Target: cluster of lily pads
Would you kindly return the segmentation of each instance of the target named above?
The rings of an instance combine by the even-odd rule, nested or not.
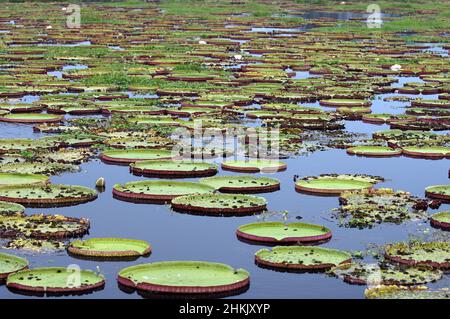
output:
[[[91,3],[83,11],[83,26],[77,33],[68,29],[59,4],[6,4],[0,13],[1,26],[0,125],[23,125],[42,135],[38,138],[0,138],[0,239],[5,240],[4,248],[20,250],[65,249],[72,257],[92,259],[133,259],[151,254],[152,246],[143,240],[116,238],[74,239],[87,234],[90,224],[88,219],[45,214],[25,215],[25,207],[49,207],[75,205],[95,200],[98,192],[88,187],[50,183],[50,176],[79,171],[81,163],[97,159],[106,164],[128,166],[131,174],[147,178],[114,185],[112,191],[114,198],[125,201],[169,204],[174,211],[199,215],[236,216],[259,214],[267,211],[267,199],[252,193],[276,192],[281,188],[279,179],[249,173],[278,173],[288,168],[282,160],[334,148],[350,155],[373,157],[404,156],[423,159],[450,159],[450,137],[444,132],[450,129],[450,82],[448,62],[449,45],[442,48],[447,56],[427,52],[438,31],[441,39],[449,40],[444,16],[437,13],[424,14],[426,21],[434,20],[435,32],[416,31],[416,38],[398,38],[399,25],[413,14],[410,10],[398,8],[400,23],[388,21],[389,28],[382,33],[361,29],[360,21],[349,20],[344,23],[319,18],[307,21],[294,15],[309,8],[326,9],[327,5],[288,1],[252,3],[219,1],[205,5],[190,1],[123,4]],[[323,174],[295,178],[295,190],[305,194],[339,196],[340,207],[335,215],[346,227],[367,228],[380,223],[401,223],[409,220],[429,218],[432,226],[444,230],[450,230],[450,213],[445,211],[429,217],[425,210],[450,202],[450,185],[431,185],[424,190],[427,201],[404,191],[374,187],[385,178],[363,174]],[[240,241],[276,247],[259,249],[254,256],[255,263],[261,267],[284,271],[328,271],[352,284],[366,284],[374,273],[366,264],[353,262],[350,252],[316,246],[332,239],[331,230],[321,225],[295,222],[264,222],[241,225],[235,232]],[[123,290],[137,290],[140,294],[225,295],[239,293],[249,288],[250,273],[221,263],[189,261],[165,261],[130,266],[118,272],[118,283]],[[423,243],[398,243],[386,247],[385,262],[378,264],[379,287],[366,290],[367,298],[449,298],[449,293],[425,290],[418,285],[439,280],[450,266],[448,241]],[[10,290],[40,293],[82,293],[103,288],[105,281],[103,275],[87,270],[81,270],[80,282],[71,284],[68,280],[76,269],[57,267],[30,268],[26,259],[0,252],[0,277]],[[197,130],[199,121],[204,136],[244,130],[245,136],[233,136],[233,140],[244,150],[244,160],[226,145],[190,145],[191,138],[177,136],[178,128],[190,133]],[[387,92],[406,95],[386,97],[384,101],[405,103],[402,114],[371,113],[377,97]],[[345,131],[349,121],[390,126],[369,136]],[[277,139],[259,134],[272,128],[278,131]],[[399,77],[419,77],[421,82],[407,81],[399,86]],[[278,145],[263,154],[259,144]],[[220,170],[243,174],[215,176]],[[200,178],[196,181],[182,181],[183,178]]]

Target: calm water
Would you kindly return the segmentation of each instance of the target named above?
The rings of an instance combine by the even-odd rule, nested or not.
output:
[[[38,213],[61,214],[77,217],[88,217],[91,221],[90,236],[99,237],[105,236],[138,238],[149,241],[153,247],[152,256],[131,262],[104,262],[80,260],[67,256],[65,252],[54,254],[25,254],[21,252],[13,252],[30,259],[31,267],[64,266],[75,263],[84,268],[95,270],[98,266],[106,278],[106,287],[101,291],[80,297],[85,298],[141,298],[136,294],[126,294],[117,288],[116,275],[120,269],[137,263],[168,260],[202,260],[222,262],[247,269],[251,274],[251,285],[249,290],[235,298],[363,298],[364,286],[348,285],[339,279],[320,274],[299,274],[278,272],[259,268],[254,264],[253,255],[262,246],[250,245],[239,241],[235,236],[235,230],[239,225],[256,221],[258,217],[216,217],[196,216],[172,212],[166,205],[134,204],[113,199],[111,193],[113,184],[142,179],[130,174],[127,167],[106,165],[96,160],[82,165],[83,171],[52,177],[52,182],[83,185],[93,187],[96,179],[102,176],[106,178],[107,188],[96,201],[72,207],[45,209],[27,209],[28,214]],[[293,175],[313,175],[325,173],[364,173],[384,176],[387,180],[379,186],[405,190],[422,197],[425,186],[448,183],[448,160],[433,161],[400,157],[375,159],[349,156],[342,150],[329,150],[286,160],[288,167],[286,171],[270,175],[281,180],[281,191],[262,195],[268,200],[270,210],[289,210],[292,222],[296,216],[302,216],[302,221],[325,225],[333,230],[333,239],[322,246],[348,250],[365,250],[368,244],[379,244],[407,240],[410,235],[419,235],[428,230],[432,233],[442,232],[430,228],[427,222],[409,222],[402,225],[382,225],[372,229],[360,230],[337,227],[337,220],[333,219],[331,209],[338,207],[337,197],[319,197],[297,193],[294,189]],[[38,137],[28,125],[0,124],[1,137]],[[348,130],[369,133],[386,127],[347,121]],[[0,289],[0,298],[24,298],[12,293],[3,285]],[[376,100],[373,107],[379,111],[390,108],[392,104]],[[449,285],[449,276],[429,287],[444,287]],[[447,210],[449,205],[443,205],[440,210]],[[227,171],[218,174],[232,174]]]

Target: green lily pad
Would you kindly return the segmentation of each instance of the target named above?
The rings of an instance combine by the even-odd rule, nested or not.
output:
[[[20,250],[21,252],[40,253],[38,254],[46,253],[53,254],[65,250],[66,245],[63,241],[53,240],[55,239],[48,240],[42,239],[26,238],[20,237],[11,240],[6,243],[2,248],[6,249],[15,250]]]
[[[147,161],[140,161],[130,164],[130,168],[133,174],[138,175],[161,177],[190,177],[209,176],[217,173],[217,165],[203,162],[184,161],[166,160],[151,160]]]
[[[222,163],[222,169],[227,170],[241,172],[273,172],[285,170],[287,166],[285,163],[274,160],[250,160],[248,161],[226,161]]]
[[[0,172],[10,173],[33,174],[56,175],[64,172],[74,172],[79,170],[78,166],[71,164],[47,162],[24,162],[22,163],[11,163],[0,165]]]
[[[306,270],[325,270],[343,264],[351,262],[352,258],[350,254],[344,251],[320,247],[302,246],[278,246],[271,249],[262,249],[256,252],[255,257],[256,263],[259,265],[266,266],[272,268]]]
[[[402,264],[411,265],[426,265],[438,268],[450,268],[450,242],[414,242],[410,243],[398,243],[386,246],[385,255],[388,259]]]
[[[18,257],[14,255],[4,253],[0,253],[0,282],[4,281],[8,275],[27,268],[28,266],[28,261],[25,259]]]
[[[181,294],[205,294],[226,292],[241,289],[249,285],[249,273],[243,269],[235,269],[225,264],[209,262],[195,261],[169,261],[165,262],[158,262],[133,266],[123,269],[119,272],[118,279],[119,283],[128,287],[151,292]]]
[[[402,149],[395,149],[390,147],[384,146],[355,146],[357,147],[353,147],[347,148],[347,153],[351,155],[367,156],[372,157],[383,157],[396,156],[401,154],[402,153]]]
[[[245,192],[262,192],[273,191],[278,190],[280,186],[280,182],[276,179],[271,178],[267,177],[256,177],[249,175],[238,175],[236,176],[221,176],[204,178],[200,179],[200,183],[208,185],[215,188],[222,192],[238,192],[236,193]]]
[[[449,157],[450,155],[450,147],[444,146],[423,146],[417,147],[411,146],[409,147],[403,147],[402,150],[403,154],[410,156],[422,158],[442,158]]]
[[[266,202],[265,198],[248,195],[220,194],[210,194],[208,195],[197,194],[193,195],[190,195],[178,197],[172,200],[172,208],[177,211],[216,215],[237,215],[258,213],[266,209]]]
[[[436,227],[441,228],[446,230],[450,230],[450,212],[448,211],[443,212],[437,213],[431,216],[431,225],[432,225]]]
[[[355,284],[365,285],[371,280],[377,280],[378,284],[389,285],[417,285],[436,281],[442,278],[443,274],[441,270],[418,266],[412,267],[397,267],[390,265],[382,265],[379,267],[374,268],[370,265],[359,263],[352,263],[336,267],[330,270],[330,273],[341,278],[348,283]]]
[[[39,206],[44,207],[53,206],[74,205],[93,200],[97,198],[97,194],[95,190],[81,186],[66,185],[58,184],[49,184],[47,185],[31,185],[6,186],[0,187],[0,200],[14,202],[22,204],[26,206]]]
[[[389,286],[379,286],[370,288],[365,290],[365,297],[368,299],[415,299],[413,300],[422,299],[450,299],[450,292],[443,290],[431,291],[426,288],[422,286],[416,287],[406,287],[400,286],[393,285]]]
[[[54,238],[67,238],[80,236],[86,234],[90,226],[89,220],[82,218],[81,219],[59,215],[50,215],[36,214],[38,215],[24,216],[0,216],[0,237],[13,238],[20,236],[31,238],[45,239]]]
[[[148,180],[144,181],[129,182],[122,185],[118,184],[114,185],[113,190],[113,195],[119,199],[132,200],[146,200],[169,201],[179,196],[194,194],[201,194],[212,193],[216,189],[210,186],[193,182],[185,182],[165,180]]]
[[[146,241],[140,240],[121,238],[90,238],[86,240],[77,240],[70,243],[67,249],[71,254],[75,255],[93,257],[132,257],[150,254],[151,250],[151,246]]]
[[[0,173],[0,187],[4,186],[23,185],[41,184],[45,184],[49,182],[49,178],[47,176],[43,175],[34,174],[12,173]]]
[[[258,223],[253,223],[240,226],[237,230],[237,236],[245,240],[268,243],[290,244],[297,243],[311,243],[325,241],[331,238],[331,230],[323,226],[303,223],[293,223],[271,222],[260,222]]]
[[[19,216],[24,214],[25,208],[25,207],[19,204],[14,203],[10,202],[0,201],[0,216]]]
[[[49,114],[39,113],[15,113],[13,114],[8,114],[0,117],[0,121],[6,122],[27,123],[33,123],[54,122],[58,122],[63,120],[62,116]]]
[[[27,291],[37,293],[63,293],[88,292],[103,287],[105,283],[103,276],[99,275],[92,271],[88,270],[79,270],[75,268],[55,267],[50,267],[46,268],[38,268],[20,271],[8,276],[6,284],[8,288],[21,291]]]
[[[123,163],[127,164],[138,161],[147,160],[170,160],[176,157],[170,150],[150,149],[125,149],[123,150],[112,150],[104,151],[100,156],[101,159],[106,162],[119,163]]]
[[[338,195],[346,191],[372,188],[374,184],[384,180],[382,177],[359,174],[323,174],[318,176],[310,176],[302,178],[296,182],[295,187],[297,191],[302,192],[329,195]]]
[[[425,195],[430,198],[433,198],[445,201],[447,202],[450,201],[450,185],[433,185],[435,186],[430,186],[425,189]]]

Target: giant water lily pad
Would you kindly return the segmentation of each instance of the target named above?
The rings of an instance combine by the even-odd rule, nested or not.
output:
[[[0,200],[14,202],[22,204],[26,206],[55,206],[74,205],[90,201],[96,199],[97,195],[96,191],[82,186],[78,186],[58,184],[49,184],[47,185],[33,185],[6,186],[0,187]]]
[[[148,149],[125,149],[123,150],[111,150],[105,151],[100,155],[100,159],[108,163],[119,163],[127,164],[132,163],[137,161],[148,160],[171,160],[176,157],[170,150]]]
[[[432,215],[430,219],[431,223],[432,226],[440,228],[447,230],[450,230],[450,212],[448,211],[444,211],[446,212],[435,213],[437,214]]]
[[[414,196],[407,192],[401,191],[396,191],[386,188],[381,189],[369,189],[346,192],[342,193],[339,199],[341,206],[340,217],[345,218],[342,221],[345,226],[361,228],[372,227],[376,224],[386,222],[399,224],[407,220],[416,219],[423,219],[427,217],[425,211],[428,207],[426,202]]]
[[[80,270],[74,267],[50,267],[46,268],[38,268],[20,271],[8,276],[6,284],[8,288],[15,290],[36,293],[74,293],[89,292],[103,287],[105,283],[103,276],[89,270]]]
[[[422,158],[426,158],[437,159],[446,158],[450,157],[450,147],[444,146],[421,146],[419,147],[412,146],[408,147],[403,147],[401,152],[405,155],[413,157]]]
[[[217,165],[203,162],[186,161],[168,160],[150,160],[148,161],[140,161],[130,164],[130,169],[133,174],[154,177],[191,177],[210,176],[217,173]]]
[[[423,286],[415,287],[408,287],[392,285],[388,286],[380,285],[382,286],[376,286],[365,290],[365,297],[368,299],[415,299],[413,300],[421,299],[450,299],[450,293],[446,290],[438,290],[432,291]]]
[[[4,253],[0,253],[0,282],[3,282],[8,276],[8,275],[27,268],[28,266],[28,261],[25,259],[18,257],[14,255]]]
[[[80,256],[93,257],[102,257],[106,258],[111,257],[136,257],[150,254],[151,248],[150,244],[142,240],[129,239],[125,238],[90,238],[86,240],[77,240],[70,243],[67,249],[71,254]]]
[[[279,269],[306,270],[325,270],[343,264],[351,262],[352,258],[350,254],[344,251],[320,247],[302,246],[276,246],[272,250],[266,249],[262,249],[256,252],[255,256],[255,260],[258,265]]]
[[[401,154],[403,150],[399,149],[395,149],[390,147],[384,146],[355,146],[357,147],[353,147],[347,148],[347,153],[351,155],[365,156],[370,157],[384,157],[397,156]]]
[[[370,101],[354,99],[329,99],[327,100],[322,100],[318,103],[323,106],[340,107],[367,107],[371,106],[371,102]]]
[[[24,216],[0,216],[0,237],[13,238],[20,236],[42,239],[57,238],[67,238],[80,236],[86,234],[90,226],[89,220],[82,218],[76,218],[59,215],[50,215],[36,214],[38,215]]]
[[[78,166],[71,164],[48,162],[23,162],[21,163],[11,163],[0,166],[0,172],[18,173],[25,174],[36,174],[55,175],[59,174],[63,172],[74,172],[79,170]]]
[[[19,204],[13,203],[12,202],[0,201],[0,216],[10,216],[19,215],[17,216],[23,215],[24,211],[25,211],[25,207]]]
[[[121,199],[135,201],[145,200],[154,201],[169,201],[179,196],[194,194],[199,194],[212,193],[215,189],[213,187],[199,183],[191,182],[167,181],[163,180],[149,180],[147,181],[143,181],[129,182],[122,185],[118,184],[114,185],[113,192],[114,197]]]
[[[241,172],[275,172],[285,170],[287,166],[285,163],[274,160],[250,160],[248,161],[226,161],[222,163],[222,169],[227,170]]]
[[[385,255],[388,259],[402,264],[411,265],[426,265],[438,268],[450,268],[450,242],[413,242],[409,243],[398,243],[386,246]]]
[[[374,184],[384,180],[383,177],[359,174],[324,174],[317,176],[309,176],[302,178],[296,182],[295,189],[300,192],[329,195],[338,195],[346,191],[372,188]]]
[[[266,200],[261,197],[247,195],[217,194],[203,195],[197,194],[195,195],[182,196],[172,200],[172,208],[177,211],[213,215],[241,215],[257,213],[266,210]]]
[[[304,243],[315,243],[325,241],[332,237],[331,230],[323,226],[311,224],[301,223],[264,222],[257,223],[253,223],[240,226],[236,231],[238,238],[255,242],[287,244]]]
[[[46,149],[46,150],[51,149],[58,147],[59,143],[57,140],[48,138],[36,139],[21,139],[0,139],[0,153],[7,153],[20,152],[29,150]]]
[[[378,284],[391,285],[417,285],[436,281],[442,278],[443,272],[439,270],[424,266],[406,267],[398,267],[391,265],[381,265],[378,267],[373,267],[373,265],[358,263],[352,263],[339,266],[331,269],[330,273],[341,278],[348,283],[364,285],[372,280],[376,280]]]
[[[221,176],[204,178],[200,179],[200,183],[208,185],[213,187],[218,190],[222,192],[230,192],[234,193],[247,192],[269,192],[278,190],[280,187],[280,183],[277,179],[266,177],[257,177],[249,175],[237,176]]]
[[[166,262],[158,262],[133,266],[120,270],[118,277],[118,282],[125,286],[136,289],[150,292],[174,294],[201,294],[222,293],[241,289],[249,285],[249,273],[243,269],[234,269],[226,264],[197,261],[168,261]]]
[[[63,117],[56,115],[40,113],[16,113],[12,114],[8,114],[0,117],[0,121],[3,122],[26,123],[40,123],[59,122],[63,120]]]
[[[13,185],[24,185],[41,184],[45,184],[49,182],[49,178],[45,175],[35,174],[13,173],[0,173],[0,187],[4,186]]]
[[[442,200],[448,202],[450,201],[450,185],[433,185],[435,186],[430,186],[425,189],[425,194],[427,197]]]

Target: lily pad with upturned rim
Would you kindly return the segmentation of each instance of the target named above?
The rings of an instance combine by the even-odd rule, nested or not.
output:
[[[311,176],[305,177],[297,181],[295,185],[295,189],[300,192],[328,195],[338,195],[346,191],[372,188],[375,184],[384,180],[382,177],[360,174],[323,174],[318,176]]]
[[[242,172],[274,172],[286,170],[287,166],[285,163],[273,160],[250,160],[248,161],[226,161],[222,163],[222,169],[231,171]]]
[[[404,243],[400,242],[395,244],[388,245],[385,250],[385,257],[390,260],[401,264],[412,265],[425,265],[433,267],[446,269],[450,268],[450,242],[418,242]]]
[[[170,201],[175,198],[180,196],[194,194],[200,194],[211,193],[216,190],[213,187],[203,184],[192,182],[185,182],[165,180],[148,180],[142,181],[129,182],[122,185],[118,184],[114,185],[113,192],[114,197],[125,200],[138,201]]]
[[[130,164],[130,170],[135,175],[140,175],[156,177],[198,177],[215,175],[217,172],[217,165],[203,162],[184,161],[166,160],[151,160],[147,161],[140,161]]]
[[[49,180],[48,176],[44,175],[37,174],[11,173],[0,173],[0,187],[9,186],[19,185],[23,185],[44,184],[49,183]]]
[[[450,202],[450,185],[433,185],[435,186],[430,186],[425,189],[425,194],[427,197],[442,200],[446,202]]]
[[[146,241],[133,239],[121,238],[90,238],[86,240],[78,240],[70,243],[67,249],[69,253],[77,256],[96,257],[106,258],[113,257],[136,257],[148,255],[151,253],[151,246]]]
[[[86,202],[91,201],[97,198],[97,194],[96,191],[86,187],[60,184],[50,184],[46,185],[30,185],[6,186],[0,187],[0,200],[13,202],[22,204],[26,206],[37,206],[44,207],[74,205]]]
[[[401,149],[396,149],[385,146],[355,146],[357,147],[353,147],[347,148],[347,153],[351,155],[365,156],[370,157],[385,157],[396,156],[401,155],[402,151]]]
[[[99,275],[92,271],[88,270],[79,270],[75,268],[55,267],[47,267],[43,268],[38,268],[20,271],[8,276],[6,284],[9,289],[34,293],[76,293],[89,292],[103,287],[105,283],[103,276]],[[79,277],[79,283],[77,281]]]
[[[63,120],[63,116],[41,113],[15,113],[13,114],[9,114],[1,116],[0,119],[1,122],[26,123],[46,123],[59,122]]]
[[[20,216],[24,214],[25,208],[25,207],[19,204],[13,203],[12,202],[0,201],[0,216]]]
[[[119,284],[135,289],[149,292],[173,294],[209,294],[220,293],[239,290],[249,285],[249,273],[243,269],[234,269],[226,264],[209,262],[195,261],[166,261],[132,266],[121,270],[118,275],[118,280]]]
[[[412,146],[410,147],[403,147],[402,149],[402,153],[407,156],[421,158],[428,158],[435,159],[450,158],[450,147],[444,146],[422,146],[418,147]]]
[[[344,251],[320,247],[304,246],[276,246],[272,250],[262,249],[256,252],[255,257],[256,264],[271,268],[293,270],[325,270],[340,265],[351,262],[352,258],[350,254]]]
[[[105,151],[100,154],[100,159],[107,163],[124,164],[128,164],[139,161],[148,160],[171,160],[177,158],[173,155],[171,150],[148,149],[124,149],[122,150],[111,150]]]
[[[430,221],[432,226],[446,230],[450,230],[450,211],[447,211],[443,212],[437,213],[431,216]]]
[[[4,282],[4,281],[8,276],[8,275],[27,268],[29,264],[27,260],[14,255],[3,253],[0,252],[0,282]]]
[[[199,180],[200,183],[208,185],[217,189],[221,192],[240,193],[249,193],[270,192],[274,191],[279,190],[280,186],[279,180],[267,177],[257,177],[250,175],[235,175],[231,176],[222,176],[203,178]]]
[[[267,202],[264,198],[249,195],[227,194],[210,194],[208,195],[196,194],[194,195],[181,196],[172,200],[172,208],[177,211],[192,213],[211,215],[231,216],[252,214],[261,212],[265,210]]]
[[[308,243],[317,243],[329,240],[332,237],[331,230],[323,226],[303,223],[293,223],[271,222],[261,222],[257,223],[253,223],[240,226],[236,232],[238,238],[255,242],[285,244]]]

